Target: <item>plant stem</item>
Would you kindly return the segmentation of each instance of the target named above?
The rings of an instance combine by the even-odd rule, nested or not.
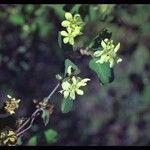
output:
[[[58,88],[60,84],[61,83],[58,83],[50,94],[44,99],[46,103],[47,101],[48,103],[48,101]]]
[[[32,113],[31,117],[30,117],[17,129],[16,134],[17,132],[17,137],[21,136],[21,135],[31,128],[35,119],[38,115],[41,110],[42,112],[42,108],[38,108]],[[56,91],[58,88],[60,84],[61,83],[58,83],[48,96],[44,99],[44,101],[46,104],[51,97]],[[30,122],[29,126],[23,130],[21,132],[20,130],[24,128],[29,122]]]

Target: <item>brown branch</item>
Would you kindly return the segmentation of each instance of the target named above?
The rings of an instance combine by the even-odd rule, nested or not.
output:
[[[29,117],[29,122],[31,119],[31,121],[28,127],[21,131],[17,133],[17,137],[21,136],[22,134],[23,136],[23,132],[24,133],[32,127],[34,121],[39,114],[40,111],[42,111],[42,109],[37,109],[33,114],[31,117],[30,119]],[[24,126],[25,126],[25,125],[24,124]]]
[[[39,112],[43,110],[43,108],[37,108],[33,113],[31,116],[32,117],[30,117],[23,123],[22,124],[17,130],[16,133],[18,138],[19,137],[23,135],[23,133],[24,133],[32,127],[34,121],[39,114]],[[56,91],[60,85],[60,83],[58,83],[52,91],[43,101],[43,103],[47,104],[49,99],[51,98],[51,97]],[[30,122],[29,126],[23,130],[22,129]]]

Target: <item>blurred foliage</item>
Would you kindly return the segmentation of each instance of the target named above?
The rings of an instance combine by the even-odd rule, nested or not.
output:
[[[43,141],[42,139],[41,141],[42,135],[44,135],[44,141],[46,144],[50,144],[56,142],[57,138],[57,136],[58,136],[56,131],[52,129],[49,129],[45,131],[43,132],[45,133],[39,134],[36,136],[32,136],[29,140],[27,145],[30,146],[36,146],[42,142],[40,141],[44,142]]]
[[[56,106],[54,110],[55,112],[52,116],[48,125],[49,128],[55,128],[59,134],[59,138],[51,143],[57,134],[52,129],[45,131],[41,118],[35,122],[36,126],[32,128],[28,134],[22,138],[23,144],[38,145],[128,145],[150,145],[149,127],[150,123],[150,42],[150,38],[149,34],[150,30],[150,4],[142,5],[96,4],[89,5],[87,4],[79,4],[35,5],[29,4],[25,5],[19,4],[4,5],[0,4],[0,76],[1,104],[5,101],[5,95],[9,94],[17,97],[21,97],[22,101],[22,109],[18,112],[18,116],[25,116],[31,113],[35,109],[31,100],[34,98],[44,98],[57,83],[54,79],[56,74],[64,71],[64,60],[68,58],[80,67],[82,76],[87,76],[92,80],[86,90],[87,95],[81,98],[77,98],[76,105],[70,113],[66,114],[61,114],[60,109],[56,107],[62,107],[58,104],[62,99],[59,94],[54,96],[52,101]],[[96,75],[92,73],[88,67],[89,62],[89,58],[79,54],[78,49],[87,47],[92,40],[103,27],[109,27],[112,31],[112,37],[114,41],[122,43],[119,54],[124,61],[114,68],[115,80],[110,84],[104,86],[100,86]],[[78,38],[73,52],[71,47],[64,45],[60,48],[57,40],[58,36],[58,32],[62,30],[61,23],[64,18],[65,11],[76,12],[80,13],[83,19],[87,23],[83,32],[83,36]],[[4,120],[9,120],[11,126],[13,126],[14,118],[5,118]],[[0,122],[4,121],[1,119]]]

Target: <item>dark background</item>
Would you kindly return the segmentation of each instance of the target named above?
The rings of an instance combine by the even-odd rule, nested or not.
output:
[[[66,114],[61,114],[60,104],[63,98],[59,93],[55,93],[51,100],[55,106],[54,111],[49,124],[46,128],[41,119],[37,119],[32,129],[26,133],[22,139],[24,146],[33,135],[38,136],[38,145],[150,145],[150,139],[150,79],[150,5],[115,5],[87,5],[83,4],[69,5],[0,5],[0,96],[0,106],[2,106],[7,94],[21,99],[20,109],[17,112],[17,117],[28,117],[34,111],[35,107],[32,101],[35,97],[40,100],[47,96],[57,83],[55,75],[64,71],[64,62],[67,57],[80,67],[82,77],[89,77],[91,80],[86,88],[84,88],[85,92],[84,96],[78,96],[70,113]],[[61,23],[64,19],[64,12],[68,11],[72,8],[79,11],[86,24],[83,36],[77,39],[77,46],[82,47],[94,37],[98,31],[104,27],[108,27],[112,29],[113,39],[116,43],[121,42],[121,47],[118,53],[123,60],[122,62],[115,66],[114,70],[115,74],[115,79],[112,83],[105,86],[100,85],[97,77],[88,67],[89,57],[83,56],[77,51],[73,52],[72,48],[68,46],[59,47],[57,39],[58,33],[62,29]],[[55,130],[58,134],[55,142],[49,143],[44,142],[43,131],[49,128]]]

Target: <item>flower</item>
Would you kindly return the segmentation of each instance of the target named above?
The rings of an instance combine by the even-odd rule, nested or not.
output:
[[[71,29],[72,28],[67,28],[67,31],[64,31],[64,30],[59,33],[63,36],[64,36],[63,42],[65,43],[65,44],[69,42],[71,45],[74,45],[74,39],[76,36],[75,30],[73,33]]]
[[[79,14],[75,14],[73,17],[72,14],[68,12],[66,12],[65,15],[66,20],[64,20],[61,24],[62,26],[66,28],[67,31],[64,30],[59,33],[66,38],[63,39],[63,41],[65,44],[69,42],[69,44],[74,45],[74,38],[77,36],[82,34],[81,31],[81,30],[84,25],[84,24],[80,15]]]
[[[101,64],[107,62],[105,63],[109,62],[110,65],[108,65],[112,68],[116,62],[117,63],[118,63],[122,61],[122,59],[117,56],[117,51],[118,51],[120,47],[120,43],[119,42],[116,46],[113,44],[113,40],[105,39],[101,41],[102,50],[99,50],[95,51],[93,55],[98,58],[99,58],[96,62],[96,63],[100,63]]]
[[[17,140],[17,136],[15,132],[11,129],[9,129],[7,130],[1,131],[0,134],[0,144],[5,145],[12,146],[16,144]]]
[[[82,79],[78,77],[76,78],[74,75],[70,80],[66,80],[63,82],[62,83],[62,90],[59,92],[62,93],[64,96],[64,98],[69,98],[74,100],[75,98],[75,94],[77,93],[79,95],[83,95],[84,93],[80,88],[80,87],[85,86],[87,85],[87,81],[91,81],[90,80],[89,78]]]
[[[9,95],[6,96],[10,99],[6,101],[6,106],[4,107],[7,112],[11,114],[12,114],[16,113],[13,111],[19,107],[18,103],[20,102],[20,99],[13,98]]]

